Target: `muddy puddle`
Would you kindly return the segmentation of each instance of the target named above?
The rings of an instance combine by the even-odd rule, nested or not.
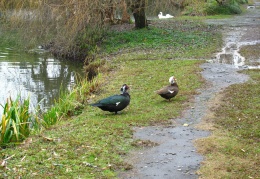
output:
[[[233,19],[213,20],[207,20],[207,23],[212,24],[217,24],[222,25],[223,43],[223,47],[220,52],[218,52],[213,59],[209,60],[214,63],[230,64],[237,68],[250,69],[260,69],[260,57],[258,49],[260,48],[260,2],[256,2],[256,5],[248,6],[248,13],[243,15],[237,16]],[[243,53],[242,49],[252,49],[247,51],[247,53]]]
[[[216,63],[230,64],[233,65],[237,68],[242,68],[255,69],[260,68],[260,57],[257,59],[253,59],[249,57],[247,58],[243,56],[240,52],[241,48],[247,46],[252,46],[259,45],[260,47],[260,40],[256,40],[256,41],[235,42],[227,42],[225,46],[226,47],[223,47],[221,52],[217,54],[215,59],[212,61]]]
[[[134,169],[119,174],[118,178],[129,179],[187,179],[200,178],[196,172],[199,168],[204,157],[197,153],[194,144],[194,140],[210,135],[209,131],[199,130],[196,126],[206,117],[209,110],[209,102],[219,93],[232,84],[243,83],[249,80],[247,76],[237,72],[245,68],[260,68],[257,62],[260,62],[260,58],[259,51],[256,50],[256,54],[241,53],[241,49],[245,47],[258,47],[260,44],[260,10],[256,8],[250,8],[249,13],[230,19],[210,21],[206,23],[222,24],[223,40],[223,47],[218,53],[214,54],[214,58],[208,60],[208,62],[201,65],[203,78],[207,81],[207,88],[197,90],[199,94],[194,97],[194,101],[189,108],[184,111],[180,118],[176,119],[172,119],[172,125],[166,126],[154,126],[138,128],[134,128],[134,139],[148,140],[159,144],[152,147],[145,147],[136,151],[132,151],[130,155],[126,158],[126,162],[132,165]]]

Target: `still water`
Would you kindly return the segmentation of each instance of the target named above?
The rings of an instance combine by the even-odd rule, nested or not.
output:
[[[40,108],[44,110],[48,109],[54,102],[58,98],[61,87],[64,89],[70,90],[75,83],[76,75],[82,75],[82,64],[78,63],[59,60],[54,58],[50,54],[39,49],[33,50],[29,53],[18,51],[11,47],[5,47],[0,45],[0,104],[4,105],[7,98],[11,96],[14,101],[19,94],[23,100],[29,96],[31,106],[29,107],[33,110],[39,103]],[[2,115],[3,109],[4,108],[0,107],[0,118]]]

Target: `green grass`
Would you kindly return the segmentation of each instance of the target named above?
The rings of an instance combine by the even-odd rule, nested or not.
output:
[[[258,44],[254,45],[250,45],[242,46],[239,51],[240,54],[244,57],[245,57],[245,64],[248,65],[252,65],[256,66],[260,65],[260,64],[259,60],[258,62],[259,56],[260,45]]]
[[[133,30],[120,32],[116,31],[112,31],[108,33],[106,38],[102,44],[102,48],[105,53],[123,52],[136,52],[145,53],[151,58],[155,59],[159,57],[168,58],[201,58],[205,59],[211,55],[221,43],[220,34],[216,32],[216,26],[212,25],[204,25],[201,21],[197,20],[188,20],[186,21],[177,19],[175,20],[169,20],[153,21],[148,29]],[[213,40],[217,43],[212,43]]]
[[[226,96],[224,100],[223,98],[224,104],[216,112],[217,116],[216,117],[220,119],[215,122],[219,125],[227,129],[231,132],[241,141],[247,142],[254,141],[259,141],[260,135],[260,112],[259,114],[260,108],[260,98],[255,94],[260,94],[260,87],[259,89],[260,79],[259,70],[252,70],[250,71],[246,71],[245,73],[249,74],[254,81],[249,82],[241,85],[235,85],[231,87],[226,90]],[[225,114],[225,116],[219,115],[223,113]],[[230,105],[232,107],[230,110]],[[228,95],[231,94],[233,95]]]
[[[127,83],[131,89],[131,103],[121,114],[117,115],[86,105],[82,114],[67,121],[61,121],[56,125],[42,133],[42,137],[33,136],[33,142],[23,146],[12,149],[6,149],[1,151],[2,159],[15,154],[13,158],[8,160],[7,166],[11,170],[5,170],[0,173],[8,176],[16,177],[20,176],[41,178],[57,176],[73,178],[77,177],[86,178],[112,178],[116,176],[115,171],[124,169],[126,165],[122,159],[122,155],[126,154],[131,147],[132,139],[132,126],[141,126],[156,123],[167,123],[168,119],[177,117],[185,106],[184,104],[195,92],[196,88],[201,86],[200,69],[198,65],[203,61],[163,60],[137,60],[125,61],[119,58],[115,63],[117,67],[117,71],[108,75],[109,83],[102,87],[99,95],[92,96],[89,102],[98,100],[102,98],[119,92],[120,87],[123,83]],[[178,81],[180,88],[180,93],[170,103],[154,93],[154,91],[168,84],[168,79],[171,75],[175,75]],[[25,156],[24,160],[21,159]]]
[[[208,19],[224,19],[233,18],[234,16],[235,15],[231,15],[219,14],[220,15],[216,15],[212,16],[214,15],[209,15],[204,18]]]
[[[74,116],[79,114],[83,112],[82,111],[86,102],[86,98],[93,92],[98,89],[100,84],[102,80],[100,75],[97,75],[97,77],[91,81],[89,81],[84,78],[77,78],[77,85],[75,85],[73,89],[69,92],[62,89],[60,89],[60,91],[59,98],[51,108],[46,112],[45,112],[39,116],[43,119],[42,120],[41,125],[46,128],[47,128],[55,124],[60,120],[64,118]]]
[[[117,51],[121,49],[131,48],[132,49],[144,49],[148,48],[159,49],[159,50],[167,48],[174,48],[180,50],[189,50],[189,48],[205,48],[207,44],[203,43],[210,38],[209,34],[202,32],[193,32],[195,33],[186,32],[174,31],[174,29],[169,30],[165,29],[151,28],[147,29],[135,30],[131,31],[122,33],[117,33],[117,32],[109,34],[109,38],[105,43],[105,49],[109,52]]]
[[[118,55],[112,56],[111,61],[107,63],[107,72],[102,72],[97,78],[97,83],[90,84],[84,80],[80,83],[79,88],[74,89],[71,93],[61,97],[56,106],[46,114],[46,121],[51,117],[50,124],[46,123],[47,129],[43,130],[39,136],[35,135],[25,141],[23,145],[13,148],[8,148],[1,150],[1,156],[3,160],[7,158],[8,163],[0,172],[1,176],[5,177],[44,178],[51,178],[59,176],[61,178],[116,178],[116,172],[130,167],[123,161],[123,157],[133,147],[132,126],[143,126],[160,123],[169,124],[169,119],[177,117],[188,104],[189,99],[196,93],[196,89],[202,86],[199,64],[204,63],[192,57],[206,58],[212,54],[221,43],[220,34],[216,32],[216,27],[203,25],[200,21],[157,21],[150,30],[146,29],[127,32],[114,32],[113,36],[109,36],[110,40],[105,41],[106,53],[110,53],[123,48],[123,52]],[[119,93],[120,86],[125,83],[130,86],[131,101],[129,106],[118,115],[100,110],[87,104],[111,95]],[[157,95],[154,91],[168,84],[168,78],[174,74],[180,87],[180,93],[170,102]],[[135,38],[134,34],[141,38]],[[98,92],[94,90],[98,88]]]
[[[222,104],[214,111],[215,115],[213,122],[216,128],[213,132],[213,135],[206,139],[202,139],[199,143],[202,147],[203,154],[207,156],[205,163],[200,170],[205,178],[260,178],[260,129],[260,117],[259,113],[260,109],[260,98],[258,94],[260,94],[260,75],[259,70],[248,70],[243,72],[247,74],[253,79],[248,82],[241,84],[232,85],[224,91],[224,96],[221,98]]]
[[[221,44],[221,36],[216,30],[216,26],[206,25],[194,19],[184,20],[176,19],[177,20],[154,21],[150,29],[126,32],[110,32],[102,47],[104,53],[119,53],[109,64],[110,73],[102,73],[97,82],[93,85],[83,81],[78,88],[60,98],[57,104],[45,117],[51,123],[46,125],[47,129],[43,130],[40,135],[34,135],[24,141],[24,144],[11,148],[1,149],[1,167],[0,174],[2,178],[105,178],[115,178],[117,171],[123,170],[130,167],[123,160],[123,156],[127,154],[136,142],[132,138],[132,126],[143,126],[160,123],[167,124],[169,119],[177,117],[188,104],[189,99],[196,93],[196,89],[202,86],[199,64],[204,61],[187,60],[197,58],[202,59],[210,57]],[[227,90],[223,105],[216,111],[218,115],[215,124],[218,130],[214,131],[214,135],[207,139],[203,139],[204,152],[207,156],[207,161],[213,161],[213,165],[205,165],[200,171],[206,177],[221,178],[259,178],[259,114],[259,97],[255,94],[259,94],[259,71],[246,71],[255,80],[244,84],[234,85]],[[118,115],[103,111],[85,104],[90,103],[119,92],[119,89],[123,83],[127,83],[131,89],[131,104]],[[179,93],[170,103],[153,92],[168,84],[168,79],[172,74],[177,78],[180,89]],[[180,58],[185,60],[171,60]],[[98,86],[99,92],[94,90]]]
[[[190,20],[195,21],[193,20],[197,21],[199,20],[202,21],[200,20],[213,19],[225,19],[234,17],[236,15],[234,15],[218,14],[217,15],[213,15],[199,16],[184,16],[176,17],[176,19],[181,20]]]

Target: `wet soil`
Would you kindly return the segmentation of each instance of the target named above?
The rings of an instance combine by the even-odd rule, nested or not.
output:
[[[246,68],[258,68],[258,66],[246,65],[245,60],[250,59],[250,55],[244,58],[239,52],[240,47],[241,47],[260,44],[260,10],[256,8],[250,8],[248,13],[230,19],[220,20],[210,20],[206,23],[221,24],[223,28],[224,45],[222,51],[214,55],[214,59],[209,59],[208,62],[201,65],[203,78],[206,80],[206,87],[198,90],[199,94],[195,96],[191,107],[184,111],[181,117],[177,119],[172,119],[172,125],[166,126],[154,126],[138,128],[134,128],[134,139],[147,140],[159,144],[152,147],[144,147],[140,150],[134,151],[127,157],[126,162],[133,165],[133,169],[119,174],[118,178],[131,179],[187,179],[199,178],[199,176],[196,172],[199,168],[204,157],[197,153],[194,144],[194,140],[210,135],[210,131],[201,130],[197,127],[207,116],[210,106],[210,101],[214,98],[227,87],[233,84],[246,82],[249,77],[237,71]],[[254,55],[254,60],[260,60],[255,57],[260,55]],[[226,60],[227,56],[229,56],[229,60]]]
[[[215,20],[207,20],[206,22],[210,24],[217,24],[222,25],[222,31],[224,39],[224,45],[221,52],[217,54],[213,60],[215,62],[229,64],[233,65],[238,68],[247,68],[251,69],[256,68],[260,68],[260,57],[258,49],[260,48],[260,0],[255,8],[250,8],[246,14],[240,15],[235,17],[231,19]],[[247,49],[246,52],[242,49]]]

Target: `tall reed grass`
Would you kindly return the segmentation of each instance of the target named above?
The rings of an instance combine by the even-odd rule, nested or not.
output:
[[[7,146],[9,143],[18,144],[28,137],[32,130],[34,129],[38,130],[43,128],[47,128],[57,123],[58,121],[67,116],[71,116],[80,114],[83,109],[86,102],[91,93],[98,89],[101,83],[101,77],[99,73],[95,78],[90,81],[83,78],[77,77],[77,84],[70,92],[61,90],[59,98],[55,102],[55,103],[48,111],[43,113],[37,110],[31,113],[29,111],[30,99],[21,100],[19,95],[14,102],[11,97],[7,98],[5,105],[0,105],[4,108],[0,125],[0,134],[1,132],[0,141],[0,146]]]
[[[60,95],[58,99],[56,100],[54,105],[46,112],[42,114],[42,120],[41,125],[46,128],[47,128],[57,123],[58,121],[67,116],[72,116],[77,115],[81,113],[88,98],[92,92],[96,91],[99,87],[101,83],[101,78],[102,80],[101,74],[98,74],[97,76],[90,81],[89,81],[84,78],[77,77],[77,85],[73,87],[72,91],[67,92],[69,91],[60,90]]]
[[[33,121],[33,117],[29,112],[29,98],[24,100],[25,101],[21,101],[19,95],[15,101],[14,101],[10,98],[12,97],[7,98],[7,101],[5,105],[0,105],[4,108],[1,121],[0,130],[1,134],[0,141],[0,146],[4,146],[9,143],[18,143],[22,141],[24,139],[29,136],[30,132],[30,128],[37,120]]]

